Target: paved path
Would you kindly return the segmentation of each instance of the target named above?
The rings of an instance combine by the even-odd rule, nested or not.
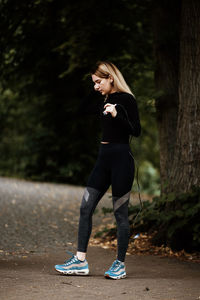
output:
[[[72,242],[73,246],[76,242],[78,220],[79,218],[79,209],[84,189],[83,187],[77,187],[70,185],[40,183],[36,183],[20,180],[4,178],[0,178],[0,233],[1,237],[0,242],[0,250],[15,251],[19,251],[44,252],[46,248],[58,249],[56,247],[70,247]],[[102,213],[101,206],[112,207],[111,202],[110,195],[106,194],[102,200],[94,216],[94,225],[98,225],[102,220]],[[103,219],[104,223],[108,222],[114,218],[111,215]]]
[[[103,273],[111,264],[115,256],[115,252],[97,247],[89,247],[88,258],[90,269],[90,276],[64,276],[57,274],[53,267],[55,263],[61,263],[66,259],[65,248],[75,250],[79,207],[84,188],[65,185],[34,183],[12,179],[0,178],[0,288],[0,300],[40,300],[47,299],[51,300],[94,299],[157,300],[195,300],[200,299],[200,265],[192,262],[182,262],[172,258],[164,258],[152,256],[127,256],[126,262],[128,278],[118,281],[108,280],[103,277]],[[110,222],[110,217],[103,218],[100,208],[94,217],[94,225]],[[101,206],[107,206],[112,203],[108,193],[102,200]]]

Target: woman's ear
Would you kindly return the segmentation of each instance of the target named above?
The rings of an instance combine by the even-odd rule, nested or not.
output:
[[[110,81],[112,84],[114,81],[114,80],[112,76],[113,75],[109,75]]]

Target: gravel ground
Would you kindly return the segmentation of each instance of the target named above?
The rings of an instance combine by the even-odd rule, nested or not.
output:
[[[59,275],[54,269],[54,264],[61,263],[66,259],[65,249],[74,251],[76,245],[77,229],[79,214],[79,208],[84,188],[65,185],[27,182],[27,181],[5,178],[0,178],[0,296],[0,300],[41,300],[46,299],[51,300],[92,299],[156,300],[200,300],[200,265],[196,263],[179,261],[174,258],[166,258],[154,256],[136,256],[128,255],[126,261],[128,277],[119,281],[107,280],[103,277],[104,272],[110,265],[115,257],[115,252],[97,247],[89,247],[88,258],[90,269],[90,276],[67,276]],[[101,206],[111,207],[110,194],[106,194],[100,203],[94,218],[94,225],[106,224],[113,221],[113,216],[104,217],[101,212]]]

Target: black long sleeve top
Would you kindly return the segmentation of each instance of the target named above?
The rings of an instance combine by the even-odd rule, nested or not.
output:
[[[102,136],[101,141],[105,142],[114,143],[121,143],[125,144],[129,143],[129,136],[131,135],[137,137],[141,134],[141,128],[138,110],[137,103],[135,99],[131,94],[124,92],[115,92],[108,95],[106,101],[101,100],[95,103],[91,103],[88,105],[87,101],[84,101],[82,108],[79,111],[79,113],[90,114],[94,114],[100,116],[101,123],[102,129]],[[117,113],[115,118],[109,113],[105,115],[103,113],[104,109],[104,105],[108,103],[117,105],[115,106]]]
[[[129,136],[131,135],[137,137],[141,134],[141,128],[138,110],[137,103],[135,99],[131,94],[124,92],[114,92],[116,93],[109,94],[106,100],[102,105],[102,110],[105,104],[108,103],[112,104],[116,104],[115,108],[116,108],[117,113],[116,117],[112,117],[111,113],[104,115],[103,110],[101,114],[102,132],[102,141],[106,142],[115,143],[129,143]]]

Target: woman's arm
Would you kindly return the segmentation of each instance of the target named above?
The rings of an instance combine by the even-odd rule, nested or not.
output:
[[[123,103],[117,103],[115,107],[117,112],[115,119],[120,121],[123,125],[127,127],[127,128],[130,132],[130,134],[136,137],[140,136],[141,132],[141,127],[138,110],[137,103],[135,99],[132,95],[126,95],[123,100]]]
[[[122,126],[126,128],[132,136],[138,137],[141,133],[141,128],[138,110],[137,103],[134,97],[130,94],[125,93],[121,95],[116,100],[116,104],[112,104],[108,103],[103,107],[106,109],[106,112],[111,114],[113,118],[114,118],[119,122],[121,122]]]

